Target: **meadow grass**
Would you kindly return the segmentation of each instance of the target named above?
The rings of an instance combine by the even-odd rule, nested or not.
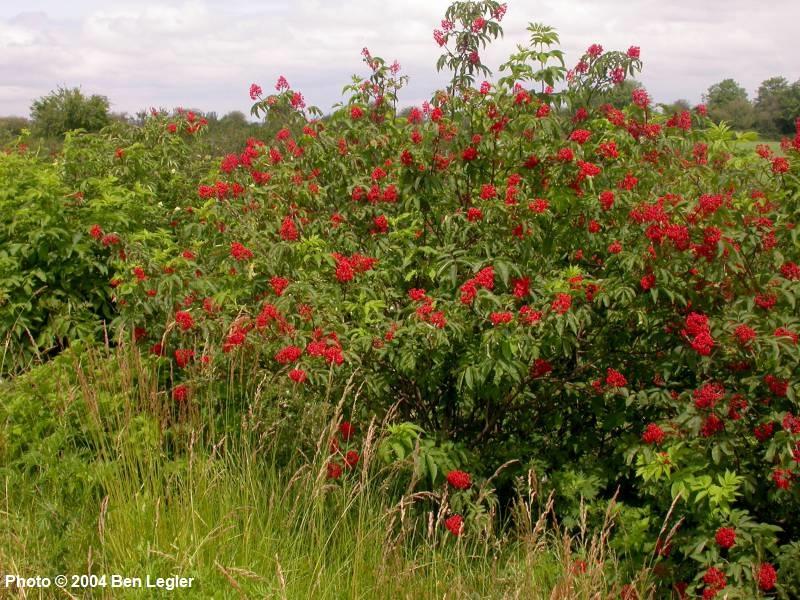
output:
[[[767,145],[776,155],[783,156],[785,155],[781,148],[779,140],[765,139],[752,140],[754,141],[740,140],[736,143],[741,149],[754,154],[758,145]]]
[[[603,598],[619,595],[618,563],[607,542],[613,519],[595,532],[584,526],[578,534],[562,531],[553,517],[553,498],[539,498],[533,473],[522,483],[506,527],[456,539],[437,523],[438,517],[426,509],[425,494],[412,491],[395,467],[380,465],[375,455],[381,428],[373,426],[367,431],[359,471],[335,484],[326,478],[327,442],[340,421],[336,408],[313,428],[319,440],[312,452],[286,453],[285,442],[294,432],[279,432],[280,424],[262,430],[244,425],[209,435],[209,428],[187,412],[182,434],[172,437],[161,427],[170,409],[167,395],[159,390],[151,366],[128,351],[112,351],[107,357],[94,352],[70,353],[4,386],[0,446],[2,485],[0,552],[2,571],[26,576],[88,573],[142,577],[194,577],[192,588],[174,591],[145,589],[44,590],[0,589],[3,597],[192,598]],[[646,598],[651,588],[650,573],[646,568],[629,578]]]

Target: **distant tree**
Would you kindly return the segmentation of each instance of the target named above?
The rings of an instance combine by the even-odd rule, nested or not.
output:
[[[232,111],[218,118],[215,114],[210,113],[205,116],[209,121],[205,137],[213,155],[219,155],[241,152],[250,137],[265,139],[272,136],[277,132],[277,128],[270,132],[261,123],[251,123],[242,111]],[[213,118],[208,118],[210,114]]]
[[[733,79],[729,78],[710,86],[703,98],[710,110],[714,106],[721,106],[737,100],[748,100],[747,91]]]
[[[634,89],[644,86],[639,82],[633,79],[629,79],[624,81],[620,84],[613,87],[609,92],[597,100],[602,104],[608,103],[616,108],[621,109],[631,103],[631,95]]]
[[[0,145],[2,145],[12,141],[20,135],[23,129],[30,127],[30,122],[26,119],[22,117],[15,117],[0,117]]]
[[[241,111],[231,111],[218,120],[221,125],[234,128],[237,127],[247,127],[248,123],[246,115]]]
[[[399,110],[397,116],[401,118],[407,118],[410,114],[414,107],[412,106],[407,106]]]
[[[143,109],[135,112],[134,123],[137,126],[143,126],[145,123],[150,113],[146,110]]]
[[[62,138],[66,132],[78,129],[83,129],[90,132],[97,131],[108,124],[110,120],[109,111],[109,101],[107,97],[99,95],[85,96],[79,88],[60,88],[34,101],[31,107],[31,117],[35,134],[45,138]]]
[[[796,122],[800,115],[800,78],[791,85],[787,96],[786,107],[784,117],[782,133],[788,135],[796,131]]]
[[[756,125],[758,130],[765,135],[776,136],[780,134],[780,127],[778,122],[782,116],[786,95],[789,89],[789,82],[785,77],[777,76],[763,81],[758,89],[754,107],[756,114]]]
[[[733,127],[741,130],[751,128],[754,123],[754,111],[753,106],[749,100],[746,90],[733,79],[729,78],[711,86],[702,97],[707,106],[710,117],[716,121],[724,121]]]
[[[136,116],[128,114],[127,112],[112,112],[109,116],[110,122],[117,122],[132,125],[136,124]]]
[[[800,80],[790,85],[785,77],[776,76],[763,81],[758,89],[755,106],[756,125],[759,131],[765,135],[775,137],[791,134],[794,130],[794,121],[800,114]]]
[[[678,99],[671,103],[661,103],[658,105],[666,115],[670,115],[681,112],[691,110],[691,105],[688,100],[682,99]]]

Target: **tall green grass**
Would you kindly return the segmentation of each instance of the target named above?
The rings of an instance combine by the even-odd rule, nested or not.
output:
[[[757,145],[765,145],[769,147],[776,156],[784,156],[784,153],[781,147],[779,140],[761,139],[756,140],[739,140],[737,143],[737,147],[742,150],[749,153],[755,154]]]
[[[408,488],[402,465],[380,465],[375,454],[382,427],[373,425],[366,432],[358,471],[336,483],[326,479],[327,441],[338,425],[342,400],[322,402],[328,410],[310,407],[300,420],[254,424],[250,414],[227,428],[212,427],[199,409],[177,411],[166,393],[159,390],[157,371],[135,353],[124,349],[104,352],[75,350],[1,388],[3,425],[0,435],[0,511],[0,571],[28,576],[89,573],[135,577],[193,577],[193,587],[176,591],[133,589],[67,590],[75,597],[120,598],[478,598],[618,598],[621,582],[633,583],[642,599],[649,596],[651,574],[647,569],[624,579],[607,540],[613,523],[610,510],[605,526],[593,532],[586,526],[573,536],[560,529],[552,515],[552,499],[538,497],[535,477],[519,482],[519,492],[505,527],[457,538],[442,528],[425,495]],[[70,597],[59,590],[3,589],[0,583],[0,597]],[[313,446],[287,448],[287,440],[301,439],[298,422],[318,440]],[[194,398],[196,407],[212,399]]]

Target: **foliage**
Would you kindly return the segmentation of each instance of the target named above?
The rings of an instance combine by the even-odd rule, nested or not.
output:
[[[34,101],[31,107],[31,117],[33,129],[36,134],[46,138],[62,138],[67,132],[80,129],[91,132],[98,131],[109,123],[109,101],[105,96],[95,95],[88,97],[78,88],[66,88],[60,87],[49,94]]]
[[[0,330],[2,334],[3,353],[0,372],[14,371],[27,364],[39,353],[46,353],[64,346],[71,339],[95,333],[97,317],[109,318],[111,314],[107,284],[109,272],[108,262],[89,237],[87,222],[82,219],[81,199],[70,193],[61,182],[55,169],[42,163],[30,155],[13,153],[0,156],[0,300]],[[105,187],[99,203],[110,205],[111,210],[102,214],[110,220],[125,219],[125,211],[118,211],[120,205],[109,197],[110,189]]]
[[[2,333],[3,355],[0,372],[16,372],[33,361],[65,347],[71,340],[86,337],[98,339],[103,334],[103,322],[110,320],[114,312],[111,302],[111,256],[125,256],[121,244],[122,236],[141,237],[158,246],[170,238],[169,227],[180,200],[194,188],[194,182],[208,167],[205,157],[198,149],[188,116],[179,117],[187,131],[183,136],[169,133],[169,116],[160,114],[139,129],[122,123],[113,123],[99,136],[68,132],[59,159],[49,164],[21,143],[0,156],[0,205],[3,217],[0,221],[0,319]]]
[[[154,590],[110,588],[110,573],[125,573],[143,578],[176,575],[195,578],[191,587],[169,592],[188,598],[284,597],[289,598],[440,598],[446,594],[492,598],[550,598],[555,591],[572,598],[589,598],[598,593],[613,594],[619,587],[615,577],[616,562],[600,536],[564,543],[553,528],[536,526],[537,514],[517,521],[519,529],[487,532],[487,538],[455,538],[443,527],[429,528],[409,515],[423,499],[395,492],[403,478],[368,453],[382,441],[359,435],[360,462],[348,477],[334,483],[325,477],[327,450],[297,444],[288,462],[280,458],[286,445],[297,440],[299,422],[270,424],[272,436],[262,436],[255,419],[246,419],[244,428],[208,445],[198,442],[207,428],[202,415],[181,414],[153,381],[159,378],[157,363],[139,360],[126,347],[110,351],[75,345],[50,362],[0,387],[4,401],[0,406],[0,475],[5,483],[0,492],[4,526],[0,535],[0,560],[18,573],[56,572],[106,576],[105,587],[94,588],[94,594],[125,598],[152,597]],[[478,487],[448,495],[441,485],[436,490],[459,508],[482,492]],[[318,438],[326,439],[330,428],[326,416],[308,421]],[[645,591],[650,584],[645,573],[636,588]],[[530,498],[520,489],[520,510]],[[6,594],[23,594],[12,587]]]
[[[452,2],[446,11],[441,30],[434,30],[434,39],[444,51],[435,64],[439,72],[446,67],[452,74],[448,92],[452,96],[468,88],[476,81],[476,77],[490,75],[490,70],[481,60],[480,51],[486,48],[489,43],[502,35],[501,21],[505,13],[505,6],[493,0],[481,0],[479,1],[460,1]]]
[[[14,141],[22,135],[23,131],[29,128],[30,124],[27,119],[20,117],[0,117],[0,146],[4,146]]]
[[[766,80],[759,86],[754,106],[756,114],[756,127],[763,133],[776,137],[786,135],[791,135],[794,127],[794,120],[800,116],[800,80],[791,84],[783,77],[773,77]]]
[[[746,90],[734,80],[729,78],[711,86],[703,97],[703,101],[707,104],[711,118],[717,121],[724,121],[739,129],[750,129],[754,123],[753,107],[748,98]]]

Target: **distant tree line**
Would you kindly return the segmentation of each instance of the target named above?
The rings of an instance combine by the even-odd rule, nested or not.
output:
[[[786,77],[776,76],[762,82],[753,101],[749,99],[746,90],[733,79],[729,78],[711,86],[703,97],[712,118],[719,121],[725,121],[736,129],[745,130],[754,129],[766,137],[779,137],[792,134],[795,130],[795,121],[800,115],[800,80],[790,84]]]
[[[59,149],[67,132],[77,130],[95,132],[114,122],[122,122],[132,126],[140,126],[150,111],[141,110],[134,115],[111,112],[108,97],[100,95],[86,95],[78,88],[60,88],[34,101],[31,107],[30,118],[18,117],[0,117],[0,147],[20,137],[25,129],[29,132],[28,144],[35,144],[46,150],[53,152]],[[203,138],[213,156],[241,151],[249,137],[266,139],[275,135],[281,126],[277,119],[269,119],[265,122],[250,122],[242,111],[232,111],[220,117],[216,112],[207,112],[197,109],[179,109],[194,112],[198,119],[205,118],[208,122]]]
[[[710,117],[717,122],[724,121],[735,129],[742,131],[749,130],[757,130],[763,137],[773,139],[793,135],[795,131],[795,120],[800,117],[800,80],[790,84],[786,77],[776,76],[763,81],[757,91],[755,99],[750,100],[746,90],[733,79],[728,78],[712,85],[702,96],[702,101],[706,104]],[[611,92],[610,101],[615,107],[620,108],[629,103],[632,90],[641,85],[637,81],[628,80]],[[666,115],[690,109],[691,105],[686,99],[680,99],[670,103],[662,103],[658,106]]]
[[[34,141],[51,150],[57,150],[66,133],[73,130],[98,131],[113,121],[122,121],[134,126],[140,125],[148,112],[142,111],[133,116],[111,112],[108,97],[100,95],[87,96],[78,88],[60,88],[34,101],[31,107],[30,119],[19,117],[0,117],[0,145],[6,144],[20,136],[23,130],[29,130]],[[749,98],[746,90],[731,77],[712,85],[702,96],[712,119],[726,122],[737,130],[755,130],[768,139],[794,134],[795,120],[800,117],[800,80],[790,83],[784,76],[774,76],[762,82],[753,101]],[[205,138],[211,152],[215,154],[225,154],[239,151],[249,137],[266,139],[274,135],[280,126],[280,118],[256,123],[249,121],[242,111],[234,111],[220,117],[214,112],[192,111],[208,120]],[[608,100],[619,109],[630,102],[632,90],[642,85],[636,81],[628,80],[614,90]],[[659,105],[661,111],[670,114],[690,109],[690,102],[681,99]]]

